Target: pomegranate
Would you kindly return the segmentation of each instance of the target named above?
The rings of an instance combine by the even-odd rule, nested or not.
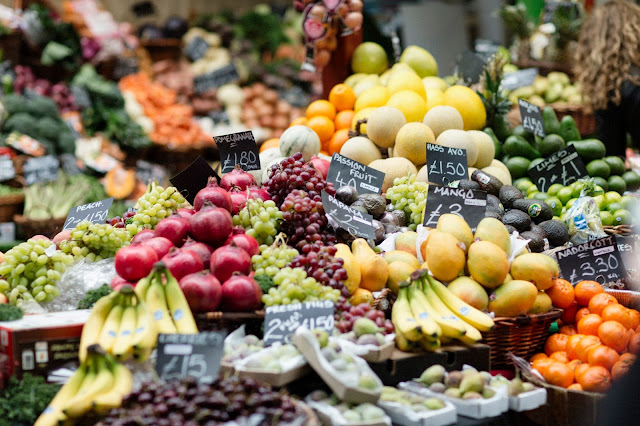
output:
[[[179,208],[175,213],[181,217],[183,217],[189,219],[195,212],[196,211],[192,208]]]
[[[247,172],[242,169],[240,165],[236,164],[233,170],[222,177],[220,183],[220,187],[228,191],[235,187],[239,188],[240,191],[244,191],[251,185],[257,185],[257,182],[254,176]]]
[[[232,203],[228,192],[224,189],[218,186],[215,178],[211,177],[207,185],[196,194],[193,205],[196,212],[199,212],[205,205],[207,201],[217,207],[223,208],[230,212],[232,211]]]
[[[252,186],[250,187],[249,188],[249,194],[248,198],[258,199],[262,199],[264,201],[271,200],[270,196],[268,192],[265,188],[260,188],[256,186]]]
[[[248,195],[246,191],[237,191],[235,192],[230,192],[229,195],[231,199],[232,205],[232,214],[234,215],[239,213],[245,206],[247,199],[247,195]]]
[[[182,249],[189,250],[199,255],[202,260],[204,265],[209,265],[211,254],[215,249],[204,243],[198,242],[190,238],[189,237],[182,247]]]
[[[39,235],[35,235],[28,239],[33,240],[45,240],[49,241],[51,240],[47,237],[43,235],[37,234]]]
[[[314,156],[311,157],[310,161],[309,161],[316,170],[321,174],[323,178],[326,178],[329,170],[330,162],[327,160],[318,157],[314,155]]]
[[[221,285],[217,278],[208,271],[201,271],[196,273],[190,274],[182,278],[179,282],[181,288],[188,302],[190,307],[193,312],[204,312],[216,310],[220,304],[222,294]]]
[[[111,281],[109,285],[114,291],[118,291],[122,286],[126,285],[130,285],[134,287],[135,287],[136,283],[135,282],[133,283],[126,280],[118,275],[115,275]]]
[[[132,238],[131,243],[132,244],[138,244],[143,242],[144,241],[155,237],[155,233],[153,230],[149,229],[143,229]]]
[[[253,278],[239,274],[235,274],[222,285],[222,306],[227,311],[250,311],[258,309],[261,303],[262,292],[258,284]]]
[[[217,249],[212,253],[210,261],[210,268],[212,273],[223,283],[232,276],[235,271],[246,275],[251,272],[251,258],[248,253],[239,247],[232,245],[227,245]]]
[[[190,218],[191,232],[191,236],[198,241],[209,243],[222,243],[231,233],[233,224],[231,214],[226,210],[222,208],[209,206],[205,206],[201,211],[199,211]]]
[[[161,220],[157,225],[155,231],[155,235],[159,237],[163,237],[171,241],[174,246],[182,246],[186,240],[191,229],[190,219],[182,217],[176,214],[170,216]]]
[[[225,245],[234,245],[244,250],[251,256],[258,254],[260,254],[259,244],[255,238],[249,235],[245,234],[236,234],[232,235],[226,240]]]
[[[117,273],[126,280],[133,282],[149,275],[154,263],[158,261],[158,257],[156,252],[152,247],[140,244],[135,244],[120,249],[116,252],[115,259],[115,268]]]
[[[62,241],[66,240],[69,240],[71,237],[71,230],[64,230],[66,231],[62,231],[55,235],[52,241],[57,247]]]
[[[204,264],[200,256],[191,250],[186,250],[178,249],[174,247],[161,260],[174,277],[179,281],[183,277],[190,274],[204,270]]]
[[[144,241],[140,244],[151,247],[156,253],[159,259],[165,256],[170,250],[174,245],[170,240],[164,237],[155,237]]]
[[[238,225],[239,226],[234,226],[232,229],[232,235],[240,234],[244,234],[245,233],[245,229],[242,226]]]

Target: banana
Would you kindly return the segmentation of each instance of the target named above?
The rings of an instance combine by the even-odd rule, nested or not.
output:
[[[407,296],[407,287],[399,289],[398,297],[392,308],[392,323],[399,329],[401,333],[408,341],[415,342],[419,342],[423,336],[420,325],[413,316],[412,313]]]
[[[125,306],[122,305],[126,302],[123,295],[119,293],[114,301],[114,305],[107,316],[97,342],[105,351],[110,352],[116,339],[120,325]]]
[[[397,348],[402,351],[407,352],[415,352],[418,347],[417,342],[411,342],[407,340],[397,326],[394,325],[395,339]]]
[[[140,279],[137,283],[134,290],[136,294],[140,300],[145,300],[146,294],[148,290],[150,284],[156,273],[154,269],[147,277],[145,277]]]
[[[72,419],[81,417],[92,408],[93,399],[98,395],[108,391],[113,387],[115,380],[113,373],[108,367],[105,355],[97,354],[94,362],[95,368],[95,376],[92,381],[85,383],[81,386],[80,391],[71,399],[63,410],[66,415]]]
[[[426,339],[423,339],[419,342],[423,349],[429,352],[433,352],[440,348],[441,344],[441,343],[439,339],[435,341],[430,340]]]
[[[126,360],[130,358],[132,354],[132,347],[131,342],[136,329],[137,313],[136,306],[132,305],[132,300],[136,297],[133,292],[123,312],[119,327],[111,352],[118,360]]]
[[[53,426],[66,419],[61,407],[66,406],[67,402],[77,394],[89,372],[90,368],[88,363],[82,362],[74,373],[62,387],[39,417],[34,424],[34,426]]]
[[[138,361],[145,361],[157,343],[157,334],[158,334],[155,322],[151,313],[144,302],[138,301],[139,302],[136,306],[136,325],[134,334],[131,342],[134,358]]]
[[[450,308],[453,313],[467,323],[471,325],[480,331],[488,331],[494,326],[494,322],[489,316],[463,301],[450,292],[442,283],[428,276],[427,278],[431,288],[432,288],[441,300]]]
[[[133,385],[133,376],[127,367],[121,364],[116,363],[113,359],[107,359],[108,366],[114,378],[114,383],[112,387],[108,392],[97,395],[92,402],[92,408],[99,414],[104,415],[111,409],[120,407],[123,397],[131,392]]]
[[[88,318],[83,327],[80,343],[79,352],[79,358],[81,362],[85,360],[87,352],[86,350],[89,345],[97,343],[104,324],[107,317],[114,304],[115,300],[118,295],[118,292],[112,292],[112,293],[99,299],[95,304]]]
[[[164,287],[167,302],[171,316],[178,332],[182,334],[196,334],[199,332],[194,318],[185,296],[181,289],[177,280],[167,271],[166,279],[166,283]]]
[[[448,310],[442,310],[440,304],[443,304],[432,291],[425,292],[421,281],[419,284],[421,287],[422,291],[416,291],[416,297],[425,307],[424,309],[430,314],[437,324],[441,327],[443,337],[454,338],[458,338],[462,336],[466,333],[466,327],[463,321],[462,321],[447,309]]]
[[[154,282],[150,285],[146,295],[146,299],[147,305],[154,318],[156,327],[159,333],[168,334],[176,334],[177,330],[175,325],[171,319],[168,309],[164,291],[161,282]]]
[[[413,316],[420,326],[423,335],[431,340],[437,339],[442,333],[441,327],[435,322],[433,318],[420,302],[418,299],[419,295],[416,293],[422,293],[413,285],[408,288],[408,297],[410,306]]]

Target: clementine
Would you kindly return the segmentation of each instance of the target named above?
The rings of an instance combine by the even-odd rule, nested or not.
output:
[[[554,306],[564,309],[569,308],[575,299],[575,292],[573,287],[570,282],[563,279],[559,279],[554,280],[552,287],[544,291],[551,299]]]
[[[615,321],[621,324],[626,328],[631,328],[633,321],[628,309],[622,305],[618,304],[613,305],[609,305],[604,308],[602,312],[602,316],[603,320],[608,321]]]
[[[609,389],[611,382],[611,376],[608,370],[601,366],[590,366],[579,378],[578,382],[585,391],[596,392],[603,392]]]
[[[598,337],[601,339],[602,343],[610,347],[620,353],[624,352],[626,350],[629,340],[629,336],[624,326],[616,321],[605,321],[599,326],[598,333]]]
[[[640,351],[640,333],[634,333],[631,337],[628,344],[627,351],[633,354],[637,355]]]
[[[307,120],[307,126],[311,128],[318,136],[321,142],[325,142],[329,140],[333,135],[335,130],[335,126],[332,120],[325,116],[315,116]]]
[[[579,308],[578,304],[575,300],[568,308],[564,309],[564,310],[561,316],[561,320],[563,324],[573,324],[575,321],[575,317],[577,312]]]
[[[577,345],[575,351],[578,359],[585,363],[588,362],[588,350],[592,347],[598,345],[602,343],[600,339],[596,336],[587,335],[586,337],[581,340]]]
[[[577,324],[580,320],[582,318],[590,314],[591,313],[588,308],[584,307],[578,310],[575,315],[575,321]]]
[[[575,293],[575,298],[579,305],[583,306],[587,306],[591,298],[595,295],[604,292],[603,288],[598,282],[594,281],[581,281],[574,287]]]
[[[564,363],[569,363],[570,361],[565,351],[559,351],[553,353],[548,357],[556,361]]]
[[[567,354],[571,360],[575,359],[579,359],[578,358],[576,351],[578,343],[584,338],[586,337],[586,335],[580,334],[576,334],[574,335],[569,337],[566,345],[565,350]]]
[[[574,383],[567,387],[568,391],[569,390],[583,391],[583,390],[582,386],[578,383]]]
[[[333,121],[336,115],[336,109],[334,105],[330,102],[326,100],[317,100],[310,103],[306,110],[306,117],[309,119],[313,117],[319,116],[323,116],[328,118]]]
[[[272,138],[267,140],[260,145],[259,152],[263,152],[267,149],[274,148],[278,148],[279,146],[279,138]]]
[[[588,306],[590,313],[601,315],[604,308],[612,304],[618,304],[617,299],[613,296],[609,294],[605,293],[600,293],[593,296],[590,300]]]
[[[334,86],[331,90],[328,97],[330,103],[334,105],[337,111],[340,111],[353,109],[356,100],[356,96],[354,92],[350,87],[346,85],[341,83]]]
[[[577,334],[577,328],[575,324],[566,324],[568,325],[564,325],[559,328],[559,333],[564,334],[570,336],[576,334]]]
[[[548,383],[565,388],[571,385],[574,381],[574,373],[572,369],[566,364],[559,362],[551,362],[546,368],[546,370],[543,376]]]
[[[345,129],[349,129],[353,120],[355,113],[353,110],[345,110],[338,112],[335,118],[334,122],[336,130]]]
[[[341,148],[346,142],[349,138],[349,128],[344,128],[339,130],[338,130],[333,134],[328,143],[328,151],[331,156],[334,153],[339,153]]]
[[[544,353],[537,353],[530,358],[530,363],[532,363],[540,359],[545,359],[549,357]]]
[[[577,326],[577,331],[581,334],[597,336],[598,332],[598,328],[603,321],[603,320],[599,315],[595,314],[589,314],[579,319]]]
[[[564,351],[566,347],[569,336],[562,334],[557,333],[550,336],[547,340],[545,344],[545,354],[548,356],[555,352]]]
[[[588,353],[588,363],[593,366],[594,365],[599,365],[604,367],[608,370],[612,369],[614,364],[619,360],[619,354],[615,350],[607,346],[600,345],[590,349]]]

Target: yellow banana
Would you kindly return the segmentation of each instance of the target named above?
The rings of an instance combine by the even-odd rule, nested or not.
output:
[[[104,324],[108,315],[114,304],[115,300],[119,294],[118,292],[113,292],[108,295],[103,297],[96,302],[88,318],[83,327],[80,341],[79,352],[79,358],[82,363],[86,358],[86,350],[89,345],[97,343]]]
[[[425,339],[423,339],[419,342],[423,349],[429,352],[433,352],[440,348],[441,344],[440,340],[439,339],[435,340],[436,341]]]
[[[424,287],[417,296],[421,303],[426,306],[425,309],[430,313],[437,324],[441,327],[443,336],[450,338],[458,338],[462,336],[466,333],[466,327],[464,323],[452,313],[450,311],[441,309],[440,303],[442,303],[432,291],[425,292]]]
[[[431,340],[437,339],[442,333],[441,327],[437,324],[433,318],[420,302],[418,299],[420,295],[416,293],[421,293],[421,290],[416,289],[414,285],[411,285],[408,289],[408,297],[410,306],[413,316],[420,326],[423,335]]]
[[[73,398],[81,387],[88,374],[90,367],[88,363],[82,362],[74,373],[62,387],[36,421],[33,426],[57,426],[59,422],[66,419],[62,409],[66,406],[68,401]]]
[[[107,316],[97,342],[105,351],[110,352],[116,339],[120,325],[121,320],[124,309],[123,303],[125,303],[123,295],[119,294],[114,301],[114,305]]]
[[[185,296],[181,289],[177,280],[167,271],[166,282],[164,289],[167,302],[171,316],[178,332],[182,334],[198,334],[198,329],[194,318]]]
[[[114,381],[114,376],[107,366],[106,362],[105,355],[101,354],[96,354],[94,363],[95,369],[93,380],[84,382],[79,391],[73,398],[69,400],[63,411],[69,418],[78,418],[82,416],[91,409],[93,399],[98,395],[108,391],[113,387]]]
[[[132,354],[132,348],[131,341],[132,341],[136,326],[136,322],[137,308],[131,303],[136,296],[132,293],[120,321],[120,325],[111,352],[118,360],[126,360],[130,358]]]
[[[157,329],[152,314],[148,309],[146,303],[139,301],[136,307],[136,323],[135,332],[131,342],[134,358],[138,361],[145,361],[157,343]]]
[[[97,395],[92,402],[92,408],[99,414],[104,415],[111,409],[120,407],[122,402],[123,397],[131,392],[133,385],[133,376],[127,367],[112,360],[107,360],[107,362],[114,378],[114,383],[112,387],[108,392]]]
[[[152,280],[155,276],[156,271],[152,269],[152,272],[146,277],[140,279],[137,283],[134,290],[136,294],[140,300],[145,300],[146,294],[148,290],[150,284]]]
[[[400,331],[407,340],[413,342],[419,342],[423,337],[420,325],[413,316],[412,313],[407,296],[407,288],[400,288],[397,299],[392,308],[392,322]]]
[[[394,325],[395,339],[397,348],[402,351],[407,352],[412,352],[417,350],[418,346],[416,342],[411,342],[407,340],[397,326]]]
[[[438,281],[429,276],[427,277],[429,285],[437,295],[449,308],[453,313],[465,322],[471,325],[481,331],[488,331],[494,326],[494,322],[489,316],[463,301],[448,290],[448,288]]]
[[[146,301],[148,307],[152,313],[158,332],[164,334],[176,334],[177,330],[175,325],[171,319],[168,309],[163,287],[161,282],[153,282],[150,286],[146,294]]]

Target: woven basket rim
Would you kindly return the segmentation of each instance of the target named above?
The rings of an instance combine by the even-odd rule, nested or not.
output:
[[[64,223],[66,221],[66,217],[57,218],[41,219],[30,219],[23,215],[18,214],[13,217],[14,221],[19,224],[27,224],[32,223],[37,224],[52,223],[56,224],[60,223]]]
[[[24,193],[19,193],[21,194],[12,194],[8,195],[0,196],[0,206],[19,204],[23,202],[25,197],[24,198]]]
[[[532,314],[522,315],[515,317],[497,317],[493,319],[494,323],[499,324],[507,324],[511,325],[512,323],[526,325],[532,324],[531,325],[543,322],[544,321],[556,319],[560,317],[563,311],[563,309],[555,308],[550,311],[544,313],[538,314]]]

